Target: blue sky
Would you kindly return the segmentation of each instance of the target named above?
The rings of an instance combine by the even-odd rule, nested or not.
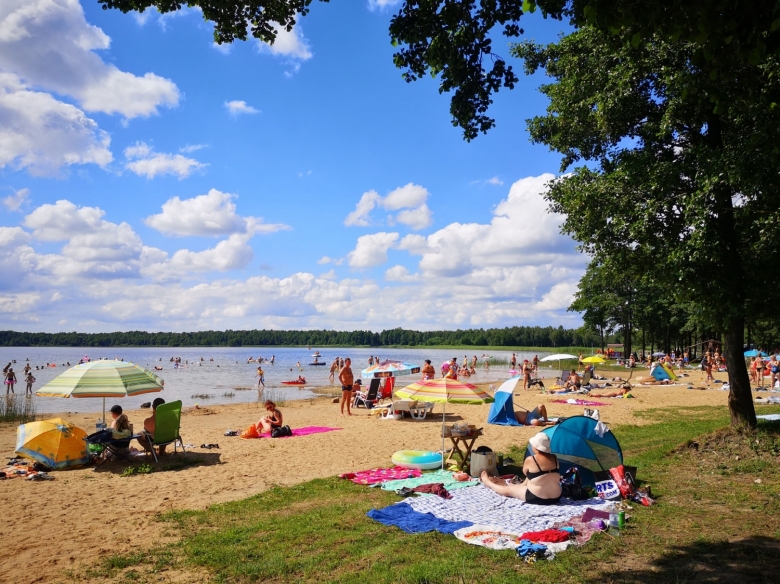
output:
[[[548,214],[540,194],[558,169],[560,157],[529,143],[524,120],[545,110],[545,100],[535,91],[542,78],[524,78],[515,90],[500,92],[491,111],[499,127],[468,144],[450,123],[448,95],[439,95],[435,79],[407,84],[393,65],[387,26],[399,2],[358,0],[314,4],[311,13],[271,48],[253,39],[218,48],[212,42],[212,26],[194,9],[163,17],[152,10],[142,15],[105,11],[93,0],[5,0],[0,7],[0,201],[0,317],[4,328],[41,331],[186,330],[237,328],[433,329],[545,324],[579,325],[578,315],[565,312],[586,263],[571,240],[558,234],[560,218]],[[562,25],[532,15],[524,25],[531,39],[553,41]],[[510,60],[507,44],[499,37],[494,50]]]

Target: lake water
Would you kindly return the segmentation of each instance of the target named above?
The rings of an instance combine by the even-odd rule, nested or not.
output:
[[[151,370],[155,365],[164,368],[154,373],[165,380],[165,390],[159,395],[168,401],[181,399],[184,406],[252,402],[273,395],[274,399],[307,399],[315,396],[311,388],[329,386],[329,366],[335,357],[351,357],[356,375],[368,366],[368,359],[371,355],[423,365],[424,359],[431,359],[438,373],[441,363],[455,356],[461,363],[465,355],[464,350],[360,348],[283,348],[279,347],[203,348],[142,348],[0,347],[0,362],[4,365],[15,360],[13,367],[19,381],[15,390],[17,395],[24,395],[25,389],[22,371],[28,359],[36,379],[33,392],[67,369],[67,362],[74,366],[87,354],[92,361],[101,358],[118,358],[135,363]],[[102,398],[83,399],[43,398],[34,396],[36,408],[39,413],[70,412],[98,412],[102,410]],[[509,378],[508,367],[493,365],[488,373],[482,367],[482,352],[478,352],[477,375],[467,379],[473,383]],[[275,355],[275,364],[263,363],[266,388],[264,395],[257,391],[256,363],[246,361],[260,356],[269,359]],[[151,401],[157,393],[115,400],[126,409],[136,409],[144,402]],[[280,381],[297,378],[299,374],[308,380],[304,388],[283,386]],[[419,379],[420,375],[398,377],[395,387],[401,387]],[[312,352],[318,350],[327,366],[311,366]],[[512,351],[490,351],[492,358],[509,360]],[[549,376],[558,373],[553,364],[540,372]],[[170,360],[180,356],[183,366],[175,370]],[[533,358],[534,354],[516,353],[519,361]],[[194,394],[208,394],[209,398],[194,398]],[[58,367],[46,367],[46,363],[56,363]],[[538,353],[540,360],[547,353]],[[468,352],[469,360],[475,352]],[[106,407],[114,405],[107,400]]]

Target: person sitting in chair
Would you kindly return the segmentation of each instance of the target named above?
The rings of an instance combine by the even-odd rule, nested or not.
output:
[[[581,378],[573,368],[568,379],[565,383],[564,388],[568,391],[572,391],[579,390],[581,386]]]
[[[110,410],[113,420],[110,425],[110,429],[112,430],[112,440],[126,440],[130,438],[132,434],[128,417],[123,412],[122,406],[117,405],[113,405]]]
[[[504,480],[491,478],[486,471],[481,472],[480,480],[486,487],[503,496],[517,498],[530,504],[545,505],[553,505],[559,503],[562,493],[558,461],[556,456],[551,453],[550,438],[541,431],[529,440],[532,451],[532,455],[526,458],[523,465],[523,472],[526,478],[523,483],[506,485]]]
[[[258,432],[269,433],[275,428],[281,427],[283,424],[283,416],[280,410],[276,409],[276,404],[270,400],[265,401],[265,408],[269,413],[269,415],[263,417],[257,422],[256,427]]]
[[[515,417],[519,423],[528,426],[543,426],[552,425],[555,423],[548,420],[547,415],[547,411],[545,405],[541,404],[531,411],[521,411],[515,412]]]
[[[144,420],[144,429],[146,433],[150,434],[153,440],[156,427],[155,422],[155,411],[157,407],[164,404],[165,400],[162,398],[155,398],[152,403],[152,415]],[[154,444],[149,442],[144,435],[140,435],[137,440],[146,451],[150,452]],[[165,451],[165,445],[158,446],[158,455],[163,455]]]

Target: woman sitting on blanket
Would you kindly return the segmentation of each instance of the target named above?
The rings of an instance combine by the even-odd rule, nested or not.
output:
[[[283,416],[280,410],[276,409],[276,404],[270,400],[265,401],[265,408],[269,413],[269,415],[263,417],[257,422],[256,427],[259,433],[270,433],[273,428],[277,428],[283,426]]]
[[[542,403],[531,411],[527,411],[515,412],[515,417],[520,424],[528,426],[543,426],[552,425],[555,423],[548,420],[546,407]]]
[[[562,491],[560,481],[559,467],[557,457],[551,453],[550,438],[541,431],[529,440],[533,454],[525,459],[523,466],[523,472],[526,477],[524,483],[507,485],[502,479],[497,479],[489,476],[484,470],[480,477],[483,484],[498,494],[503,496],[517,498],[530,504],[545,505],[557,504],[560,500]]]

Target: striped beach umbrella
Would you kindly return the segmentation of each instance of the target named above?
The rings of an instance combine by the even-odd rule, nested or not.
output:
[[[465,383],[449,378],[438,378],[438,379],[418,381],[396,391],[395,396],[420,401],[443,403],[442,428],[442,452],[444,452],[444,430],[446,411],[446,403],[466,404],[475,405],[495,402],[494,398],[486,392],[471,384]],[[444,455],[442,455],[442,469],[444,466]]]
[[[103,420],[105,420],[105,398],[117,398],[163,391],[164,381],[153,373],[133,363],[113,360],[99,360],[77,365],[69,369],[36,391],[36,395],[43,397],[80,398],[103,398]]]
[[[386,360],[382,362],[372,365],[361,372],[362,378],[382,378],[402,376],[420,373],[421,369],[420,366],[396,360]]]

